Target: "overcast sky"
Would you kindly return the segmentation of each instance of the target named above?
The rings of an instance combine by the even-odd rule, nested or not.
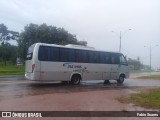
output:
[[[79,40],[84,40],[88,42],[88,46],[92,46],[98,49],[110,51],[119,51],[119,32],[125,33],[122,37],[122,52],[128,57],[133,58],[137,58],[138,55],[141,61],[145,64],[149,64],[149,46],[151,45],[152,51],[152,65],[156,68],[160,68],[160,13],[160,0],[1,0],[0,5],[0,23],[4,23],[9,29],[21,32],[24,28],[24,26],[30,23],[40,24],[45,23],[48,25],[53,25],[57,27],[63,27],[71,33],[76,35]],[[127,31],[128,29],[132,29],[131,31]],[[114,33],[110,31],[116,31]],[[159,45],[157,48],[155,45]],[[147,45],[148,47],[143,47]]]

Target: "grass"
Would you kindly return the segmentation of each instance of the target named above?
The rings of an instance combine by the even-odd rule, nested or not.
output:
[[[130,69],[129,72],[132,73],[136,73],[139,72],[137,73],[142,72],[150,72],[150,70],[136,70]]]
[[[8,65],[6,66],[0,66],[0,76],[5,75],[24,75],[24,66]]]
[[[149,75],[145,76],[138,77],[136,78],[145,79],[159,79],[160,81],[160,75]]]
[[[122,96],[118,98],[118,102],[119,101],[123,103],[134,103],[135,105],[139,105],[139,106],[147,108],[151,108],[160,109],[160,89],[154,89],[150,90],[144,91],[140,93],[132,94],[128,97],[126,97]]]

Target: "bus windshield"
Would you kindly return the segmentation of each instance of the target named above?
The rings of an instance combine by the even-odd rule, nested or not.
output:
[[[26,58],[27,60],[31,60],[33,55],[33,52],[35,45],[34,43],[33,45],[31,45],[28,49]]]

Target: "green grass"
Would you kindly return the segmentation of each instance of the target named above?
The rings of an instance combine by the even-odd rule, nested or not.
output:
[[[149,75],[145,76],[138,77],[136,78],[145,79],[159,79],[160,81],[160,75]]]
[[[128,97],[126,97],[122,96],[118,98],[118,102],[119,101],[123,103],[135,103],[133,104],[137,105],[147,108],[153,108],[160,109],[160,89],[153,89],[151,90],[147,90],[147,91],[135,94],[132,94]]]
[[[140,70],[130,70],[128,71],[132,73],[137,72],[144,72]]]
[[[130,69],[129,72],[132,73],[136,73],[139,72],[137,73],[142,72],[150,72],[150,70],[134,70]]]
[[[24,66],[8,65],[6,66],[0,66],[0,75],[24,75]]]

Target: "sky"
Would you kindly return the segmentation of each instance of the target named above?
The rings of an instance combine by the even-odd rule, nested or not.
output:
[[[150,61],[150,45],[152,52],[151,51],[152,58],[152,67],[156,68],[160,68],[160,12],[160,0],[1,0],[0,7],[0,23],[4,23],[8,28],[8,29],[20,32],[24,30],[24,26],[30,23],[40,24],[44,23],[58,27],[62,27],[68,31],[72,34],[76,35],[78,40],[84,40],[88,42],[88,46],[91,46],[97,49],[109,51],[119,51],[120,39],[120,31],[122,34],[121,45],[122,47],[121,52],[129,58],[134,58],[135,60],[139,56],[142,63],[148,65]]]

